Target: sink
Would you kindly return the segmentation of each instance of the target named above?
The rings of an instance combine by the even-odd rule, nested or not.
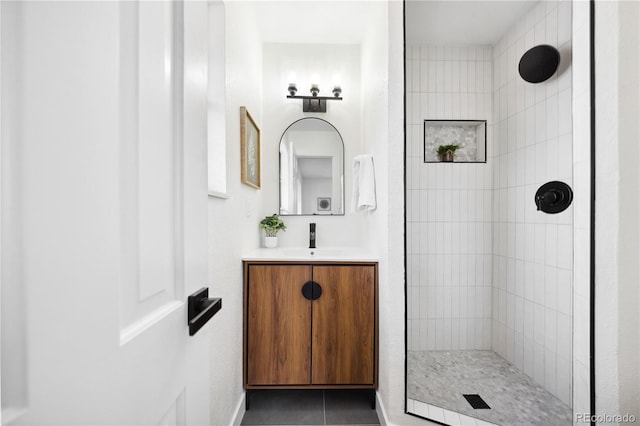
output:
[[[316,248],[312,249],[308,248],[284,248],[282,249],[284,257],[307,258],[311,259],[318,258],[335,258],[342,257],[346,254],[344,249],[325,248]]]
[[[279,248],[263,248],[255,250],[243,256],[243,260],[260,260],[305,261],[309,260],[328,261],[375,261],[379,260],[370,252],[360,247],[323,247],[311,249],[304,247],[283,247]]]

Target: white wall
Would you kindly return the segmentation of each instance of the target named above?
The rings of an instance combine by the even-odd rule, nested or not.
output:
[[[321,214],[324,213],[318,209],[317,197],[327,197],[332,198],[332,180],[327,178],[306,178],[302,180],[303,195],[302,193],[302,206],[303,211]]]
[[[286,216],[282,217],[287,226],[287,231],[279,233],[279,246],[309,246],[309,223],[317,222],[317,246],[357,246],[361,243],[358,216],[350,211],[351,193],[351,165],[354,156],[360,153],[359,148],[362,142],[361,94],[360,59],[360,47],[356,45],[294,44],[264,43],[263,73],[261,77],[263,89],[263,110],[268,113],[264,115],[262,130],[262,184],[263,202],[259,208],[261,216],[278,213],[279,199],[279,144],[283,133],[291,123],[304,117],[318,117],[331,123],[340,132],[344,145],[345,216]],[[334,80],[339,80],[343,91],[343,101],[327,101],[327,113],[302,113],[302,100],[286,98],[288,83],[297,83],[298,95],[308,95],[312,80],[319,80],[321,96],[330,96]]]
[[[424,163],[424,120],[487,120],[488,150],[492,152],[491,143],[492,139],[493,58],[491,46],[445,46],[424,45],[406,47],[407,133],[407,270],[408,350],[447,350],[490,349],[491,343],[492,232],[492,158],[485,163]]]
[[[590,87],[589,40],[590,34],[588,2],[573,2],[572,25],[572,58],[573,124],[574,224],[574,264],[573,268],[574,284],[573,305],[574,309],[573,332],[573,413],[588,413],[590,409],[590,315],[589,309],[590,289],[590,225],[591,203],[590,198],[591,180],[590,148],[591,144],[590,127]]]
[[[2,386],[2,411],[4,415],[4,421],[8,423],[15,415],[23,410],[27,403],[27,342],[25,338],[26,332],[26,312],[14,303],[8,303],[12,300],[24,300],[27,293],[25,286],[20,284],[24,281],[24,273],[21,263],[20,254],[23,250],[23,229],[21,216],[18,209],[4,209],[4,204],[16,206],[21,205],[22,189],[16,184],[18,172],[16,166],[23,155],[19,147],[4,141],[17,140],[20,136],[18,125],[18,111],[9,103],[13,99],[19,99],[21,90],[20,73],[17,68],[6,66],[11,63],[21,63],[19,43],[11,35],[19,33],[21,25],[20,17],[20,6],[16,3],[5,4],[0,7],[2,11],[2,43],[1,48],[3,65],[2,74],[2,124],[2,199],[3,203],[2,216],[2,297],[0,309],[2,327],[0,335],[3,343],[1,356]]]
[[[537,211],[533,200],[537,188],[548,181],[559,180],[573,186],[572,170],[571,5],[569,1],[551,2],[540,2],[510,29],[494,48],[494,117],[496,121],[494,147],[494,275],[492,349],[509,361],[567,404],[571,406],[572,312],[572,242],[573,206],[561,213],[552,215]],[[554,46],[560,51],[561,61],[558,71],[545,82],[534,84],[525,82],[518,74],[518,61],[527,50],[542,43]]]
[[[638,247],[640,209],[638,205],[639,181],[638,162],[639,158],[638,139],[640,135],[640,91],[637,78],[640,73],[639,30],[640,8],[638,2],[596,2],[595,28],[596,70],[596,178],[596,307],[595,311],[596,319],[596,414],[631,414],[640,419],[639,362],[640,345],[638,307],[639,296],[638,283],[640,251]]]
[[[637,165],[640,160],[640,88],[640,25],[640,3],[633,2],[620,6],[620,18],[619,25],[621,36],[618,58],[621,62],[619,74],[619,113],[619,140],[621,144],[620,157],[620,189],[622,204],[622,210],[620,216],[621,239],[618,248],[621,263],[620,272],[618,309],[620,328],[618,332],[619,346],[619,357],[618,362],[621,379],[618,386],[620,397],[620,413],[630,413],[640,420],[640,313],[638,309],[640,297],[640,170]]]
[[[3,339],[1,338],[3,334],[2,329],[2,317],[0,314],[0,361],[3,357],[2,348],[2,343]],[[1,46],[2,46],[2,9],[0,6],[0,51],[4,51]],[[0,364],[0,401],[3,401],[2,394],[2,373],[3,369]],[[1,148],[0,151],[0,188],[2,188],[2,159]],[[0,82],[2,82],[2,56],[0,53]],[[2,129],[2,107],[0,102],[0,129]],[[2,408],[0,405],[0,424],[4,423],[3,422],[2,417]],[[0,260],[2,253],[2,243],[0,237]],[[0,99],[2,99],[2,88],[0,83]],[[2,222],[2,213],[0,209],[0,225]],[[0,308],[2,305],[2,296],[0,292]],[[0,262],[0,278],[2,275],[1,260]],[[0,133],[0,141],[2,140],[2,136]],[[1,277],[0,279],[0,286],[1,284]]]
[[[403,2],[391,1],[387,2],[371,2],[370,7],[378,7],[379,19],[372,22],[362,44],[362,94],[363,142],[362,151],[373,155],[375,163],[378,207],[375,212],[362,217],[363,245],[374,248],[380,256],[379,280],[380,314],[379,335],[379,416],[382,424],[424,424],[425,422],[404,414],[405,395],[404,366],[405,355],[404,334],[404,238],[403,233],[404,177],[403,146],[404,142],[403,105],[404,98],[403,75]]]
[[[263,192],[240,183],[240,106],[246,106],[259,127],[263,126],[263,118],[261,97],[262,89],[262,48],[260,38],[256,31],[255,18],[251,4],[246,2],[226,2],[225,6],[226,70],[226,125],[227,187],[228,199],[209,197],[209,259],[210,295],[223,298],[223,307],[216,316],[219,326],[211,329],[211,414],[212,424],[229,424],[238,410],[243,411],[242,364],[242,321],[243,289],[241,257],[244,253],[260,245],[258,222],[262,217]],[[265,181],[263,172],[263,186]]]

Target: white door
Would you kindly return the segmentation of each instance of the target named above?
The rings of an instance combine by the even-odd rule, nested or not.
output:
[[[215,325],[216,317],[192,338],[187,334],[186,296],[207,284],[206,60],[207,20],[206,2],[122,2],[2,1],[1,7],[2,121],[2,424],[160,425],[209,423],[209,370],[207,329]]]

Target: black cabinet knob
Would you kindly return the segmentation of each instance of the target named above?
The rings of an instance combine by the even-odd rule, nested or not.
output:
[[[302,286],[302,293],[304,297],[308,300],[317,300],[322,294],[322,287],[317,283],[313,281],[309,281]]]

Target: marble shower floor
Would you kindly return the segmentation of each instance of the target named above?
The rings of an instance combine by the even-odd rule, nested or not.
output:
[[[408,351],[407,397],[412,399],[504,426],[517,425],[572,425],[572,411],[567,405],[535,383],[532,379],[517,369],[510,363],[491,351]],[[465,399],[462,394],[478,394],[492,409],[473,409]]]

